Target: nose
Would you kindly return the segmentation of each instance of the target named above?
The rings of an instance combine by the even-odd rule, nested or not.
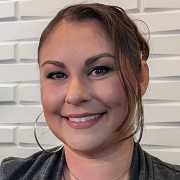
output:
[[[65,102],[69,104],[77,105],[83,102],[87,102],[91,100],[91,95],[90,95],[88,87],[86,87],[85,83],[81,81],[82,80],[75,78],[77,79],[74,79],[70,80],[69,85],[68,83],[68,88],[67,93],[65,98]]]

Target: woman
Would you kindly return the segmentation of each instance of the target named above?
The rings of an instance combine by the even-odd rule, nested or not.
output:
[[[43,32],[40,41],[38,51],[38,56],[41,79],[41,95],[44,114],[49,127],[56,137],[64,143],[64,147],[54,153],[44,152],[39,152],[25,159],[11,158],[4,160],[1,167],[1,179],[40,179],[47,180],[51,179],[72,180],[123,180],[168,179],[175,180],[180,179],[180,167],[165,163],[143,151],[139,144],[142,135],[143,125],[143,118],[142,97],[145,92],[148,85],[149,77],[148,66],[146,62],[149,54],[149,48],[147,42],[140,33],[133,21],[127,16],[124,10],[118,7],[99,4],[80,4],[68,7],[60,11]],[[140,136],[136,143],[133,136],[140,130]]]

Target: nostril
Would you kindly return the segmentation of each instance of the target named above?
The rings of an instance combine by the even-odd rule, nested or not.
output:
[[[66,98],[66,102],[70,104],[76,104],[76,105],[83,102],[87,102],[89,100],[82,94],[70,94],[72,95],[67,95]]]
[[[87,102],[87,101],[91,100],[91,96],[89,90],[87,90],[80,80],[76,81],[78,80],[74,81],[73,84],[71,81],[71,83],[68,90],[66,95],[65,102],[66,102],[70,104],[74,104],[76,105],[83,102]]]

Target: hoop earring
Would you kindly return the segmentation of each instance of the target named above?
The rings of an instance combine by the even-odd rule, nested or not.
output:
[[[143,135],[143,131],[144,127],[143,129],[144,125],[144,116],[141,116],[140,128],[140,132],[139,137],[137,143],[140,143],[141,140]]]
[[[60,150],[61,148],[62,150],[63,145],[61,145],[57,147],[50,149],[44,149],[39,142],[38,138],[37,137],[37,131],[36,133],[37,125],[38,121],[40,117],[44,112],[41,112],[36,119],[34,125],[34,135],[36,142],[41,149],[45,152],[50,153],[54,153]]]
[[[144,115],[142,114],[139,120],[138,115],[136,111],[135,112],[132,123],[133,123],[134,129],[133,135],[134,133],[134,136],[137,132],[139,135],[138,139],[136,139],[136,143],[140,143],[141,139],[142,139],[143,133],[144,127],[143,129],[144,125]],[[140,123],[139,121],[140,119]]]

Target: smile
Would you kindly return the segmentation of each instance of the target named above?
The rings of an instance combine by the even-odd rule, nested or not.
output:
[[[84,122],[92,120],[99,118],[102,114],[95,114],[97,115],[88,116],[77,118],[69,118],[69,121],[78,122]]]

